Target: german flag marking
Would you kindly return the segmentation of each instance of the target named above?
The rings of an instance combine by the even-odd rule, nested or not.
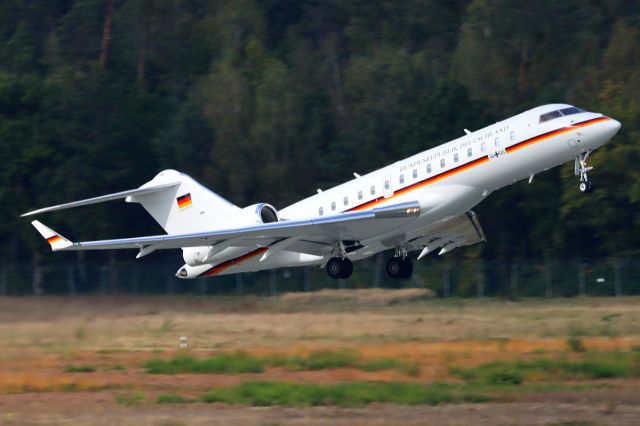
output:
[[[242,262],[257,256],[267,251],[269,247],[262,247],[257,249],[243,255],[239,257],[225,261],[213,267],[201,274],[201,276],[212,276],[216,275],[225,270]]]
[[[58,235],[54,235],[54,236],[47,238],[47,242],[52,245],[57,242],[60,241],[62,241],[62,238]]]
[[[359,211],[371,208],[386,201],[431,184],[437,181],[464,171],[489,161],[489,156],[484,156],[452,169],[395,191],[393,195],[387,198],[379,197],[347,210],[344,212]],[[519,142],[506,148],[505,151],[509,153],[558,135],[601,122],[608,121],[609,117],[599,117],[575,124],[571,126],[541,134],[532,138]]]
[[[192,201],[190,193],[186,194],[176,198],[177,204],[180,210],[181,209],[187,207],[191,205],[192,205]]]

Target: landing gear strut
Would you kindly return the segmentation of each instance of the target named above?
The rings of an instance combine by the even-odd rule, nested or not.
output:
[[[579,190],[583,193],[588,193],[592,192],[594,187],[592,183],[588,178],[587,173],[593,169],[593,167],[587,165],[587,160],[592,150],[588,150],[583,152],[576,156],[575,163],[575,175],[580,176]]]
[[[407,279],[411,277],[413,270],[413,265],[409,257],[407,257],[407,251],[405,247],[401,247],[396,250],[395,256],[390,259],[387,263],[387,272],[390,277],[394,278],[403,279]]]

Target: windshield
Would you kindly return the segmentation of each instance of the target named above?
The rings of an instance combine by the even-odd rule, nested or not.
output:
[[[540,115],[539,124],[559,117],[571,115],[586,112],[582,109],[577,107],[569,107],[553,111]]]

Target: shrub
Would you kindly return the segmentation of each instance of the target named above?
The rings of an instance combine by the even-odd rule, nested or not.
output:
[[[95,366],[87,365],[80,365],[76,366],[72,365],[67,365],[64,370],[65,372],[72,373],[88,373],[97,371]]]
[[[503,371],[498,371],[492,372],[487,375],[487,383],[494,385],[519,385],[523,383],[524,377],[523,373],[519,371],[515,370],[507,370]]]
[[[573,352],[578,353],[585,352],[586,350],[581,339],[575,336],[570,336],[567,340],[566,342],[569,349]]]
[[[123,394],[115,396],[115,401],[119,404],[127,406],[133,406],[138,404],[145,399],[144,395],[137,393],[139,394]]]
[[[162,394],[157,397],[156,402],[160,404],[179,404],[192,402],[192,401],[179,395],[171,394]]]

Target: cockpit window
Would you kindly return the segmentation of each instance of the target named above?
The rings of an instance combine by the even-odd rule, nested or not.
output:
[[[542,123],[548,121],[555,118],[561,117],[562,115],[559,110],[558,110],[547,113],[543,114],[541,114],[539,122]]]
[[[584,112],[585,111],[581,109],[576,107],[571,107],[560,110],[560,111],[564,116],[576,114]]]
[[[582,109],[575,107],[569,107],[563,109],[549,112],[541,115],[538,123],[542,123],[562,116],[566,116],[580,113],[585,111]]]

